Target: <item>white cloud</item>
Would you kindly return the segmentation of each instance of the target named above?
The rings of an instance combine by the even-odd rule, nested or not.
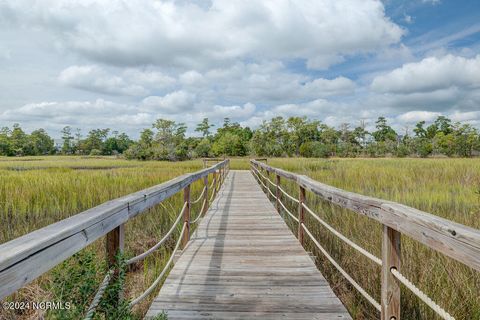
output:
[[[379,1],[371,0],[300,1],[276,0],[255,1],[235,0],[230,1],[212,0],[210,5],[199,6],[192,2],[154,1],[94,1],[50,0],[35,2],[19,0],[7,2],[0,6],[0,10],[13,17],[9,21],[19,21],[22,25],[33,28],[42,28],[55,34],[59,45],[69,49],[89,59],[109,64],[125,66],[154,64],[164,66],[183,66],[199,68],[227,63],[234,59],[257,58],[277,59],[299,58],[308,60],[308,65],[315,68],[323,68],[342,59],[341,55],[372,51],[398,42],[405,31],[385,17],[383,4]]]
[[[141,104],[142,108],[150,111],[154,111],[158,113],[165,113],[178,114],[186,111],[192,109],[195,101],[195,96],[185,91],[175,91],[162,96],[150,96],[142,100]]]
[[[97,65],[84,65],[80,66],[74,65],[63,70],[58,77],[60,82],[65,85],[75,88],[93,92],[115,95],[144,96],[150,93],[151,89],[163,89],[171,87],[176,83],[174,78],[157,71],[146,71],[129,68],[121,71],[109,70]]]
[[[60,73],[59,78],[60,82],[65,85],[84,90],[115,95],[126,95],[139,96],[147,94],[148,92],[145,88],[139,85],[126,83],[122,77],[109,75],[99,67],[90,65],[88,66],[71,66],[65,69]]]
[[[188,123],[191,130],[204,116],[219,124],[225,116],[253,127],[275,116],[308,116],[332,125],[348,122],[355,126],[361,118],[372,124],[379,115],[387,116],[393,125],[399,126],[443,114],[474,123],[480,121],[477,111],[480,104],[480,57],[477,48],[456,51],[457,55],[445,55],[454,52],[449,48],[419,61],[419,47],[430,38],[420,38],[409,47],[399,42],[405,32],[386,15],[382,2],[377,0],[295,0],[217,0],[207,1],[185,0],[128,1],[118,0],[46,0],[42,1],[8,0],[0,3],[0,17],[9,16],[1,21],[0,35],[5,41],[0,47],[0,60],[9,64],[0,77],[5,99],[0,100],[0,120],[55,128],[68,124],[83,127],[114,127],[136,133],[160,117]],[[433,47],[437,48],[477,32],[480,26],[475,25],[455,34],[440,37]],[[322,71],[342,62],[348,62],[336,69]],[[410,16],[405,15],[405,22],[412,21]]]
[[[180,75],[179,78],[180,82],[185,85],[190,86],[196,86],[203,85],[205,84],[205,80],[202,74],[194,70],[190,70]]]
[[[419,62],[413,63],[409,63],[384,75],[377,76],[373,81],[371,87],[375,92],[401,93],[424,92],[445,89],[455,86],[473,88],[480,87],[480,54],[471,59],[451,55],[447,55],[439,58],[435,57],[428,57]]]
[[[354,82],[348,78],[342,77],[338,77],[331,80],[321,78],[315,79],[304,84],[303,89],[302,96],[311,97],[325,97],[352,94],[356,86]]]
[[[421,121],[428,121],[426,122],[432,121],[442,114],[437,112],[423,111],[409,111],[411,112],[404,113],[398,116],[397,119],[402,122],[409,123],[415,123]]]

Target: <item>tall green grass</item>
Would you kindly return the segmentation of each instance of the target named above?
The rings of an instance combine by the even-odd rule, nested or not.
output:
[[[199,160],[173,163],[128,161],[111,157],[56,157],[0,158],[0,244],[7,241],[107,201],[171,179],[185,173],[202,169],[203,163]],[[307,175],[317,180],[343,189],[398,202],[476,228],[480,228],[480,159],[268,159],[270,165]],[[402,242],[402,272],[437,302],[458,319],[480,319],[480,277],[478,273],[404,236]],[[182,205],[182,192],[129,221],[126,226],[126,256],[134,256],[153,246],[169,229]],[[372,220],[326,202],[307,193],[308,205],[330,224],[361,246],[379,257],[381,252],[381,226]],[[378,301],[380,297],[380,269],[374,264],[338,239],[312,219],[307,217],[307,226],[340,264]],[[311,243],[307,241],[307,249],[316,255],[318,266],[355,319],[378,319],[378,313],[360,296]],[[125,298],[134,298],[149,286],[166,262],[178,236],[178,229],[176,234],[157,252],[131,268],[126,280]],[[41,300],[59,298],[50,289],[55,278],[48,274],[28,286],[9,299]],[[402,288],[402,319],[436,319],[435,314],[405,288]],[[104,241],[100,239],[84,250],[94,254],[98,261],[104,261]],[[40,314],[13,314],[0,310],[0,319],[34,318]],[[249,169],[249,159],[239,158],[231,160],[231,169]],[[133,310],[140,318],[150,303],[148,299]],[[298,188],[282,180],[283,187],[294,196],[298,196]],[[192,199],[199,195],[203,186],[201,180],[193,185]],[[53,273],[69,272],[61,264]],[[194,214],[200,210],[201,202],[192,207]],[[96,278],[95,288],[103,275],[100,271]],[[286,218],[294,233],[297,226]],[[291,210],[296,213],[296,207],[285,200]],[[94,292],[83,303],[88,304]]]
[[[480,159],[335,159],[329,160],[307,159],[270,159],[267,164],[309,176],[321,182],[353,192],[399,202],[462,224],[480,229]],[[405,236],[402,239],[402,273],[457,319],[480,319],[480,274],[458,262],[444,256]],[[307,193],[307,203],[323,219],[350,239],[377,256],[381,258],[381,225],[373,220],[349,211],[322,200],[312,194]],[[380,301],[380,268],[332,234],[307,214],[306,224],[320,242],[349,274],[378,301]],[[379,315],[314,246],[312,242],[307,241],[307,250],[314,252],[317,257],[317,264],[355,319],[377,319]],[[402,286],[402,319],[438,319],[437,315],[407,289]],[[298,187],[284,181],[282,185],[294,196],[298,196]],[[297,225],[287,217],[286,218],[294,233],[297,229]],[[292,204],[287,204],[294,213],[297,208]]]
[[[128,161],[109,157],[97,158],[63,157],[37,157],[13,159],[0,158],[0,220],[0,244],[110,200],[172,179],[188,172],[193,172],[202,168],[203,163],[199,160],[174,163],[170,162],[150,162]],[[134,256],[143,252],[155,244],[171,227],[183,204],[182,191],[169,199],[129,221],[126,225],[126,256]],[[175,245],[181,227],[162,248],[144,260],[132,266],[126,280],[125,295],[127,299],[134,298],[143,292],[153,281],[162,269]],[[9,299],[37,301],[62,298],[50,289],[64,286],[54,282],[60,278],[51,275],[77,272],[68,261],[22,289]],[[48,319],[55,316],[48,313],[44,314],[40,311],[27,311],[16,313],[0,310],[0,319],[26,319],[44,316]],[[102,237],[84,250],[87,256],[94,254],[100,266],[105,259],[104,250],[104,241]],[[140,318],[146,310],[153,295],[134,309],[134,313]],[[203,187],[203,181],[198,181],[192,185],[191,195],[193,200],[200,194]],[[78,308],[87,308],[95,292],[91,290]],[[96,288],[103,277],[103,272],[99,272],[96,277],[96,283],[88,287]],[[201,206],[201,202],[192,206],[192,213],[195,217]],[[60,279],[70,279],[68,276]],[[67,282],[64,287],[70,287]]]

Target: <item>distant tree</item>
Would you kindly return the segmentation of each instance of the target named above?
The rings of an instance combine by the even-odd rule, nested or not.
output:
[[[74,138],[72,134],[72,131],[70,126],[66,126],[62,129],[61,134],[62,132],[62,138],[63,142],[61,152],[64,154],[71,154],[73,151],[73,146],[72,142]]]
[[[291,155],[293,154],[300,155],[300,146],[305,142],[313,140],[318,140],[319,136],[319,129],[320,122],[316,120],[310,121],[305,117],[289,117],[286,122],[286,127],[288,134],[287,154]]]
[[[83,151],[87,154],[97,155],[98,151],[102,154],[105,150],[105,146],[104,142],[106,141],[110,128],[104,129],[96,129],[90,130],[86,138],[82,141]],[[91,151],[96,150],[92,153]]]
[[[435,125],[438,129],[437,129],[445,135],[447,135],[453,132],[453,129],[452,124],[450,119],[444,116],[438,116],[434,123]]]
[[[417,123],[415,129],[413,130],[416,136],[416,137],[423,138],[427,136],[426,130],[425,130],[423,126],[425,125],[425,121],[421,121]]]
[[[211,132],[210,133],[210,128],[214,127],[214,125],[209,123],[209,119],[208,118],[204,118],[201,123],[198,124],[195,130],[197,132],[201,132],[203,137],[206,138],[207,138],[210,136]]]
[[[8,127],[2,127],[0,130],[0,155],[3,156],[9,156],[13,155],[13,151],[11,148],[11,143],[10,139],[11,131]]]
[[[38,129],[33,131],[30,135],[30,140],[33,150],[33,154],[36,155],[45,155],[52,154],[54,151],[54,141],[47,133],[44,129]]]
[[[365,148],[367,141],[367,137],[369,134],[370,133],[366,130],[366,126],[365,122],[362,121],[359,126],[354,129],[353,134],[354,139],[356,140],[358,144]]]
[[[300,155],[304,157],[313,158],[325,158],[329,157],[330,153],[330,148],[326,145],[318,141],[307,141],[302,144],[300,148]]]
[[[385,117],[379,117],[377,121],[376,122],[376,131],[372,132],[372,136],[373,136],[376,142],[396,141],[397,139],[397,134],[394,129],[389,126]]]
[[[209,157],[211,152],[211,148],[212,148],[210,140],[206,138],[204,138],[196,145],[195,149],[195,153],[197,157]]]
[[[11,132],[10,141],[10,145],[12,150],[14,154],[18,156],[29,155],[28,149],[27,151],[28,138],[27,134],[23,131],[18,123],[15,123]]]

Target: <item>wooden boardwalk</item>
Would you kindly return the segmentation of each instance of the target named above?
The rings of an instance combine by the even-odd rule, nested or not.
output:
[[[231,170],[218,195],[167,278],[145,317],[152,317],[164,311],[168,313],[168,319],[352,319],[308,255],[269,201],[249,171],[235,171]]]

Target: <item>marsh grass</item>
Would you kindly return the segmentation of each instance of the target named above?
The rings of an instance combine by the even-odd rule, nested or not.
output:
[[[5,242],[78,213],[107,201],[169,180],[189,172],[193,172],[202,168],[202,161],[189,161],[176,163],[166,162],[146,162],[128,161],[112,158],[46,157],[36,158],[29,161],[20,161],[14,158],[11,162],[0,159],[0,217],[0,243]],[[62,314],[62,319],[76,319],[87,307],[104,275],[105,267],[101,267],[105,260],[104,241],[103,237],[81,251],[83,261],[74,256],[7,299],[18,301],[26,301],[61,300],[65,295],[60,296],[50,289],[61,282],[74,278],[53,276],[60,274],[78,274],[82,272],[90,275],[86,288],[81,295],[77,295],[75,312]],[[181,192],[162,203],[137,216],[126,224],[125,256],[131,257],[141,253],[153,246],[171,227],[183,204],[183,196]],[[179,226],[174,234],[162,248],[144,260],[132,265],[125,281],[125,299],[135,298],[148,288],[166,263],[175,245],[181,226]],[[48,319],[58,317],[53,314],[28,311],[14,313],[0,310],[0,319],[33,319],[44,316]],[[133,309],[134,315],[141,319],[155,293]],[[203,187],[203,181],[197,181],[191,187],[192,200],[197,198]],[[192,206],[192,218],[196,217],[201,207],[201,201]],[[22,166],[25,170],[9,170],[13,161],[15,166]],[[97,263],[85,262],[84,258],[94,256]],[[78,270],[78,260],[83,262],[85,269]],[[64,283],[65,288],[74,287],[75,283]],[[88,168],[95,168],[95,170],[78,170],[77,167]]]
[[[168,162],[150,162],[128,161],[111,157],[60,157],[0,158],[0,239],[2,243],[110,200],[171,179],[188,172],[193,172],[202,168],[202,161]],[[317,180],[343,189],[398,202],[476,228],[480,228],[480,159],[269,159],[267,164],[312,177]],[[458,319],[480,319],[480,277],[478,273],[451,259],[445,257],[408,238],[402,237],[402,271],[413,282]],[[126,223],[126,257],[134,256],[153,246],[170,228],[182,205],[182,192]],[[380,258],[381,251],[381,225],[372,220],[321,200],[307,192],[307,204],[326,221],[349,238]],[[306,224],[339,264],[378,301],[380,297],[380,269],[318,224],[307,214]],[[378,313],[361,297],[308,240],[306,250],[315,254],[318,266],[355,319],[378,319]],[[180,226],[170,240],[158,251],[130,268],[125,281],[125,298],[130,299],[138,296],[151,284],[166,263],[178,237]],[[51,272],[70,272],[76,258],[70,258],[66,262],[19,291],[8,299],[38,301],[60,298],[50,288],[57,284]],[[93,285],[78,303],[80,311],[88,305],[95,292],[91,288],[96,288],[103,277],[104,239],[101,238],[82,251],[88,257],[92,253],[98,263],[94,276],[90,274]],[[406,289],[402,288],[402,319],[436,319],[431,310]],[[0,319],[34,319],[43,315],[39,313],[10,313],[0,310]],[[140,318],[146,311],[155,293],[132,310],[135,317]],[[249,159],[237,158],[231,160],[231,169],[249,169]],[[298,187],[282,179],[282,185],[291,195],[298,196]],[[201,180],[192,186],[192,200],[200,194],[203,186]],[[298,226],[286,216],[286,220],[295,234]],[[201,202],[193,206],[193,217],[200,210]],[[298,209],[286,199],[285,204],[294,212]],[[13,167],[22,169],[8,170]],[[47,312],[46,318],[52,318]]]
[[[269,165],[306,175],[326,184],[362,194],[399,202],[462,224],[480,229],[480,198],[478,192],[480,181],[480,159],[343,159],[323,160],[301,159],[269,159]],[[446,257],[405,236],[402,239],[402,273],[457,319],[480,319],[480,277],[479,273],[452,259]],[[367,217],[359,215],[322,200],[307,192],[307,204],[324,220],[353,241],[378,257],[381,257],[381,225]],[[340,240],[306,213],[306,225],[337,262],[364,288],[378,301],[380,301],[380,268]],[[347,307],[349,311],[355,319],[376,319],[380,316],[375,309],[369,305],[317,249],[308,239],[305,248],[315,254],[317,265]],[[407,289],[402,286],[402,319],[441,319]],[[291,194],[298,198],[298,187],[283,180],[282,186]],[[293,232],[297,233],[298,225],[287,216],[286,219]],[[285,200],[291,212],[297,212],[296,206]]]

